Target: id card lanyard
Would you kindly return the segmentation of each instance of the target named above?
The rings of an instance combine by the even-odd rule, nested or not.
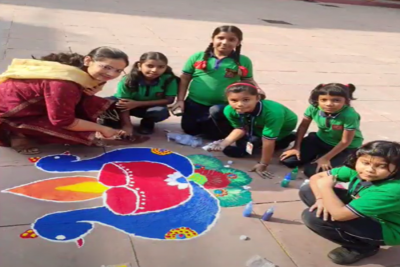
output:
[[[244,125],[246,125],[250,126],[249,127],[249,129],[246,134],[247,134],[248,138],[251,138],[253,135],[254,129],[254,125],[255,117],[253,116],[251,116],[250,121],[250,125],[248,125],[249,121],[245,116],[241,116],[241,120]]]

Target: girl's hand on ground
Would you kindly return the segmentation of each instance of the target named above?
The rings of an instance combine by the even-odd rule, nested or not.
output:
[[[320,172],[320,170],[323,171],[327,171],[331,169],[332,169],[332,167],[330,161],[323,157],[322,157],[313,162],[317,164],[316,173]]]
[[[135,108],[140,107],[140,101],[137,101],[125,99],[121,99],[117,102],[116,107],[122,111],[128,111]]]
[[[281,154],[280,159],[281,161],[292,156],[296,156],[297,160],[300,160],[300,151],[297,149],[293,149],[295,148],[291,149],[290,149],[286,151]]]
[[[259,163],[255,165],[254,166],[250,171],[251,172],[256,172],[260,177],[264,179],[267,178],[272,179],[272,175],[271,173],[267,171],[267,166],[268,165]]]
[[[174,111],[177,109],[180,109],[183,114],[184,110],[184,102],[183,100],[179,100],[172,106],[171,110]]]
[[[317,199],[314,205],[310,207],[309,211],[311,212],[317,209],[316,214],[317,217],[321,218],[321,214],[323,220],[326,221],[328,220],[330,215],[329,213],[324,207],[322,199]],[[332,220],[334,219],[332,218],[331,218]]]

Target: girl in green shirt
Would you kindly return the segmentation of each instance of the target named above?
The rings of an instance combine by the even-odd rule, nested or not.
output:
[[[346,85],[338,83],[331,83],[329,84],[320,84],[312,91],[309,100],[310,106],[305,110],[304,117],[297,130],[295,143],[293,148],[284,152],[280,159],[283,164],[290,168],[294,168],[299,166],[304,165],[304,173],[308,178],[320,171],[325,171],[334,167],[342,166],[348,155],[362,145],[363,137],[360,128],[360,115],[350,105],[355,90],[355,86],[351,84]],[[317,133],[310,133],[304,137],[312,121],[316,123],[319,129]]]
[[[316,234],[342,246],[330,252],[327,256],[335,263],[341,265],[350,265],[364,258],[372,256],[379,252],[380,246],[400,246],[400,143],[385,141],[374,141],[361,146],[347,161],[345,166],[333,169],[327,172],[321,172],[311,177],[309,184],[302,186],[299,193],[301,199],[309,208],[303,211],[302,218],[304,224]],[[348,190],[335,187],[336,181],[349,183]]]
[[[180,109],[179,113],[182,117],[181,126],[184,132],[191,135],[203,135],[207,138],[217,140],[226,137],[232,129],[223,114],[224,107],[228,104],[225,94],[226,87],[234,83],[244,80],[253,82],[253,68],[251,60],[246,56],[241,54],[242,43],[243,39],[243,32],[237,27],[230,25],[225,25],[215,29],[211,37],[211,41],[205,50],[193,54],[187,61],[183,68],[177,101],[172,110],[176,111]],[[221,127],[216,127],[217,123]]]
[[[175,76],[172,70],[168,65],[168,60],[166,56],[159,52],[149,52],[142,55],[138,61],[134,63],[131,72],[122,78],[118,85],[116,94],[111,98],[117,101],[116,106],[119,111],[108,117],[105,123],[115,125],[116,127],[120,126],[125,132],[131,136],[133,135],[133,127],[130,116],[141,118],[139,133],[144,134],[151,134],[154,130],[155,123],[166,120],[170,116],[167,105],[173,103],[177,94],[179,78]]]

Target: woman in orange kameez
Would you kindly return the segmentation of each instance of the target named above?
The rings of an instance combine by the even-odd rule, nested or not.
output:
[[[94,95],[108,81],[118,77],[129,64],[127,55],[118,49],[107,47],[100,47],[93,50],[85,57],[78,54],[51,54],[38,60],[14,60],[8,70],[0,76],[0,146],[10,146],[20,153],[30,155],[40,153],[35,143],[53,143],[93,145],[99,136],[106,138],[126,135],[123,131],[104,126],[96,123],[97,118],[112,105],[111,101]]]

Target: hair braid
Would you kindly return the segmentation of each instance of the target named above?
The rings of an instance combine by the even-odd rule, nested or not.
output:
[[[234,52],[234,60],[238,67],[241,66],[240,61],[241,48],[242,46],[240,43],[236,48]]]
[[[204,71],[208,70],[207,69],[207,64],[211,51],[212,53],[213,47],[213,43],[210,43],[209,45],[204,52],[203,61],[207,62],[206,63],[206,67],[205,65]]]

